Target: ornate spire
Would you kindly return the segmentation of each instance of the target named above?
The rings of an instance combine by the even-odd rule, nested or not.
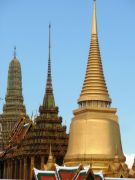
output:
[[[92,23],[92,29],[91,42],[88,59],[87,69],[83,86],[81,94],[79,99],[78,102],[81,106],[92,106],[105,107],[109,106],[111,102],[106,85],[105,79],[104,77],[102,64],[101,59],[99,46],[98,41],[97,25],[96,14],[96,0],[94,0],[93,14]]]
[[[20,62],[17,60],[16,55],[16,46],[14,49],[14,55],[13,59],[10,63],[8,73],[8,81],[7,90],[6,99],[5,97],[6,102],[3,108],[3,111],[6,113],[15,113],[13,114],[20,113],[18,114],[23,113],[25,114],[25,106],[23,104],[22,87],[22,82],[21,67]]]
[[[54,162],[54,159],[52,153],[52,147],[50,143],[49,154],[48,159],[49,163],[50,161],[53,162]]]
[[[16,123],[20,117],[21,116],[26,116],[27,118],[25,107],[23,103],[22,88],[22,79],[21,70],[21,66],[19,62],[16,57],[16,48],[14,48],[14,51],[13,58],[9,65],[8,76],[7,89],[7,93],[5,99],[5,103],[3,107],[3,112],[0,116],[0,121],[1,119],[3,129],[2,130],[3,148],[9,143],[10,135]]]
[[[46,86],[46,90],[43,102],[43,106],[45,106],[47,108],[55,107],[55,102],[53,92],[52,83],[51,68],[51,24],[49,24],[49,49],[48,64],[48,70],[47,79]]]

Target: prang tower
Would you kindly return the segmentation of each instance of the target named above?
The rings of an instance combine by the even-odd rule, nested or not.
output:
[[[26,109],[24,104],[23,104],[22,85],[22,81],[21,66],[19,61],[16,57],[16,47],[14,50],[14,56],[12,60],[9,65],[8,75],[7,90],[6,96],[5,99],[5,103],[3,107],[3,112],[0,116],[0,120],[2,124],[2,140],[3,148],[9,143],[9,139],[11,131],[12,131],[15,124],[21,116],[25,116],[26,118]]]
[[[98,39],[97,27],[96,14],[96,1],[94,0],[93,14],[92,23],[92,30],[90,48],[89,53],[86,73],[84,82],[80,97],[78,101],[79,108],[73,112],[74,116],[70,128],[70,134],[68,148],[64,161],[66,165],[71,166],[76,165],[80,163],[84,165],[90,164],[93,170],[96,171],[102,170],[104,174],[106,174],[114,172],[113,176],[120,176],[116,172],[116,168],[118,171],[118,167],[125,167],[127,170],[127,167],[124,162],[125,162],[125,157],[123,153],[121,141],[119,124],[118,119],[115,108],[111,108],[111,99],[108,92],[104,76],[99,46]],[[126,176],[127,171],[126,169],[124,174],[121,176]],[[112,167],[114,169],[111,171]]]

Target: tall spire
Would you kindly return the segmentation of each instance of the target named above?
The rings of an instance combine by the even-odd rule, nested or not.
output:
[[[21,66],[19,61],[16,57],[16,48],[14,48],[14,51],[13,58],[9,65],[8,75],[7,90],[6,96],[5,99],[5,103],[3,107],[3,112],[0,116],[0,121],[1,119],[3,129],[2,130],[2,134],[3,142],[4,146],[8,143],[10,135],[14,126],[20,117],[21,115],[26,116],[26,109],[24,104],[23,104],[22,85],[22,81]]]
[[[96,0],[94,0],[93,12],[92,25],[92,31],[90,48],[89,52],[87,68],[84,82],[81,94],[79,99],[78,102],[81,106],[89,105],[90,106],[96,106],[101,107],[99,106],[105,107],[109,106],[111,102],[106,85],[106,84],[103,71],[102,63],[101,59],[99,46],[98,41],[97,25],[96,14]]]
[[[94,5],[93,12],[92,25],[92,34],[97,34],[97,27],[96,14],[96,0],[94,0]]]
[[[52,82],[51,69],[51,24],[49,24],[49,49],[48,64],[48,68],[47,79],[46,86],[46,90],[43,102],[43,106],[45,106],[47,108],[55,107],[55,104],[53,92]]]
[[[17,60],[16,55],[16,46],[14,49],[14,55],[13,59],[10,63],[8,73],[8,79],[7,90],[6,99],[5,97],[6,102],[3,108],[3,111],[7,113],[24,113],[25,115],[25,106],[23,104],[22,87],[22,81],[21,66],[19,61]]]

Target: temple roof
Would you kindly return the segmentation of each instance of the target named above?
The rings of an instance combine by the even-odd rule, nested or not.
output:
[[[96,1],[94,0],[93,14],[92,23],[92,31],[90,48],[89,52],[87,68],[85,78],[83,85],[82,91],[80,97],[78,101],[78,103],[89,101],[101,101],[110,103],[111,101],[110,97],[109,96],[105,80],[103,70],[102,63],[101,59],[99,46],[98,41],[97,23],[96,14]]]

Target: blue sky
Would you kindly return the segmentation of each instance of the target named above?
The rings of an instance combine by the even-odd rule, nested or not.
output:
[[[52,25],[52,62],[53,84],[56,103],[59,106],[60,114],[63,118],[63,125],[65,122],[69,128],[72,116],[72,110],[77,109],[77,100],[80,94],[85,73],[89,47],[90,40],[92,12],[92,0],[39,0],[1,0],[0,3],[0,96],[4,99],[6,92],[8,66],[13,56],[13,48],[16,44],[17,50],[17,56],[21,63],[22,67],[24,101],[29,115],[31,116],[33,110],[34,115],[42,102],[45,89],[45,84],[47,71],[48,49],[48,25],[50,21]],[[112,0],[108,1],[104,0],[97,0],[97,12],[99,39],[101,53],[107,85],[112,99],[112,107],[118,108],[118,113],[121,130],[122,141],[124,152],[128,154],[135,153],[135,69],[135,23],[134,19],[135,15],[135,0]],[[4,101],[0,101],[0,108],[1,112]]]

